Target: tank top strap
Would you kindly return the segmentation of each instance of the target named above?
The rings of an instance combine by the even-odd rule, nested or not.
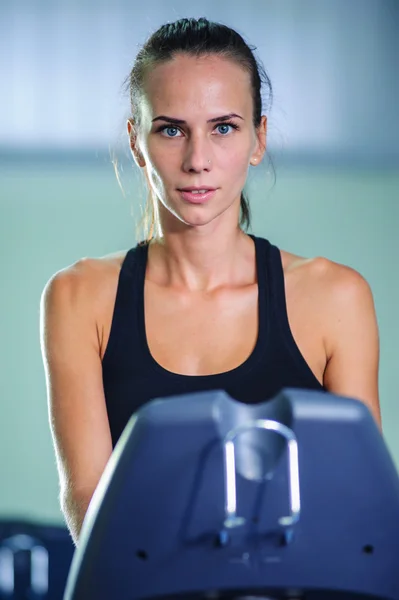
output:
[[[265,238],[250,234],[249,235],[255,243],[256,269],[257,273],[258,293],[259,328],[259,334],[258,334],[263,346],[266,341],[268,329],[269,329],[269,316],[270,312],[269,307],[269,295],[270,281],[268,264],[270,259],[269,257],[271,248],[270,242]]]
[[[286,298],[285,279],[281,253],[280,249],[272,243],[268,242],[268,250],[266,264],[268,283],[268,301],[271,324],[271,335],[275,340],[277,336],[282,336],[291,349],[293,340],[288,319]]]
[[[144,246],[138,244],[128,250],[122,263],[118,278],[117,289],[109,337],[108,342],[102,362],[104,368],[118,356],[118,360],[127,360],[125,354],[120,351],[123,347],[131,347],[131,336],[138,338],[135,334],[137,330],[138,297],[137,282],[142,266],[146,259]]]
[[[285,306],[286,299],[285,296],[285,286],[283,266],[280,249],[275,244],[268,243],[269,247],[267,258],[267,267],[269,283],[269,294],[270,296],[269,301],[274,312]]]
[[[287,302],[284,269],[280,249],[270,243],[270,248],[268,266],[270,281],[270,292],[269,296],[270,314],[270,337],[273,343],[279,339],[279,346],[284,349],[285,353],[289,355],[292,362],[296,367],[297,371],[307,383],[306,387],[320,389],[324,391],[326,388],[319,382],[307,363],[293,335],[288,316]]]

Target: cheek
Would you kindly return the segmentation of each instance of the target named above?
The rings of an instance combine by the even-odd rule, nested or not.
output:
[[[229,186],[229,187],[244,186],[248,174],[250,150],[245,147],[248,144],[240,142],[234,149],[229,143],[225,145],[221,144],[218,148],[214,149],[213,170],[217,180],[223,179]],[[148,170],[149,176],[152,186],[161,191],[173,185],[175,178],[176,168],[180,168],[182,159],[181,150],[177,144],[170,143],[168,146],[160,147],[148,145],[147,150]]]
[[[172,167],[176,162],[172,152],[166,149],[158,150],[154,149],[152,152],[150,147],[149,150],[148,155],[149,171],[151,174],[151,180],[157,188],[166,186],[173,173]]]
[[[160,192],[163,190],[164,186],[162,175],[158,170],[156,166],[152,162],[149,166],[147,171],[148,175],[148,179],[150,184],[153,189]]]
[[[218,167],[225,175],[225,179],[231,182],[239,182],[244,185],[248,170],[248,154],[241,147],[235,151],[226,152],[221,154],[218,161]]]
[[[169,149],[161,146],[163,145],[158,145],[149,141],[146,148],[146,157],[148,168],[152,182],[158,186],[165,178],[170,171],[170,165],[174,162]]]
[[[217,165],[230,172],[237,170],[241,172],[247,170],[248,161],[250,154],[250,141],[245,133],[241,135],[237,134],[234,139],[219,141],[219,144],[215,148],[214,157]]]

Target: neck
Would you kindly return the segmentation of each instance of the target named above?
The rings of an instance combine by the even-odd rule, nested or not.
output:
[[[197,228],[193,228],[183,233],[164,232],[163,237],[151,241],[149,248],[148,270],[150,279],[164,286],[169,286],[183,291],[198,292],[208,292],[223,286],[239,285],[248,275],[248,266],[253,263],[253,255],[254,251],[253,240],[238,228],[227,232],[207,232],[201,231]]]

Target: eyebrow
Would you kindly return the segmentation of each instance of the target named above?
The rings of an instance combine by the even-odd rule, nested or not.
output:
[[[166,116],[164,115],[160,115],[153,119],[152,122],[158,121],[160,120],[172,123],[179,125],[184,125],[187,123],[184,120]],[[241,116],[235,113],[232,113],[218,117],[213,118],[208,120],[207,123],[211,123],[219,121],[225,121],[235,117],[239,118],[243,120],[245,120]]]

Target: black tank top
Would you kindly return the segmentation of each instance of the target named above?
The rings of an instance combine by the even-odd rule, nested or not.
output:
[[[218,374],[194,376],[172,373],[157,363],[150,353],[146,338],[144,315],[144,285],[148,247],[146,243],[138,244],[127,252],[120,271],[109,340],[102,363],[104,391],[113,445],[114,447],[132,414],[143,405],[153,399],[208,390],[223,389],[233,398],[244,403],[254,403],[271,399],[284,387],[300,388],[327,391],[319,382],[304,359],[291,333],[287,315],[283,268],[279,249],[264,238],[250,235],[255,244],[258,286],[258,338],[252,353],[242,364],[232,370]]]

